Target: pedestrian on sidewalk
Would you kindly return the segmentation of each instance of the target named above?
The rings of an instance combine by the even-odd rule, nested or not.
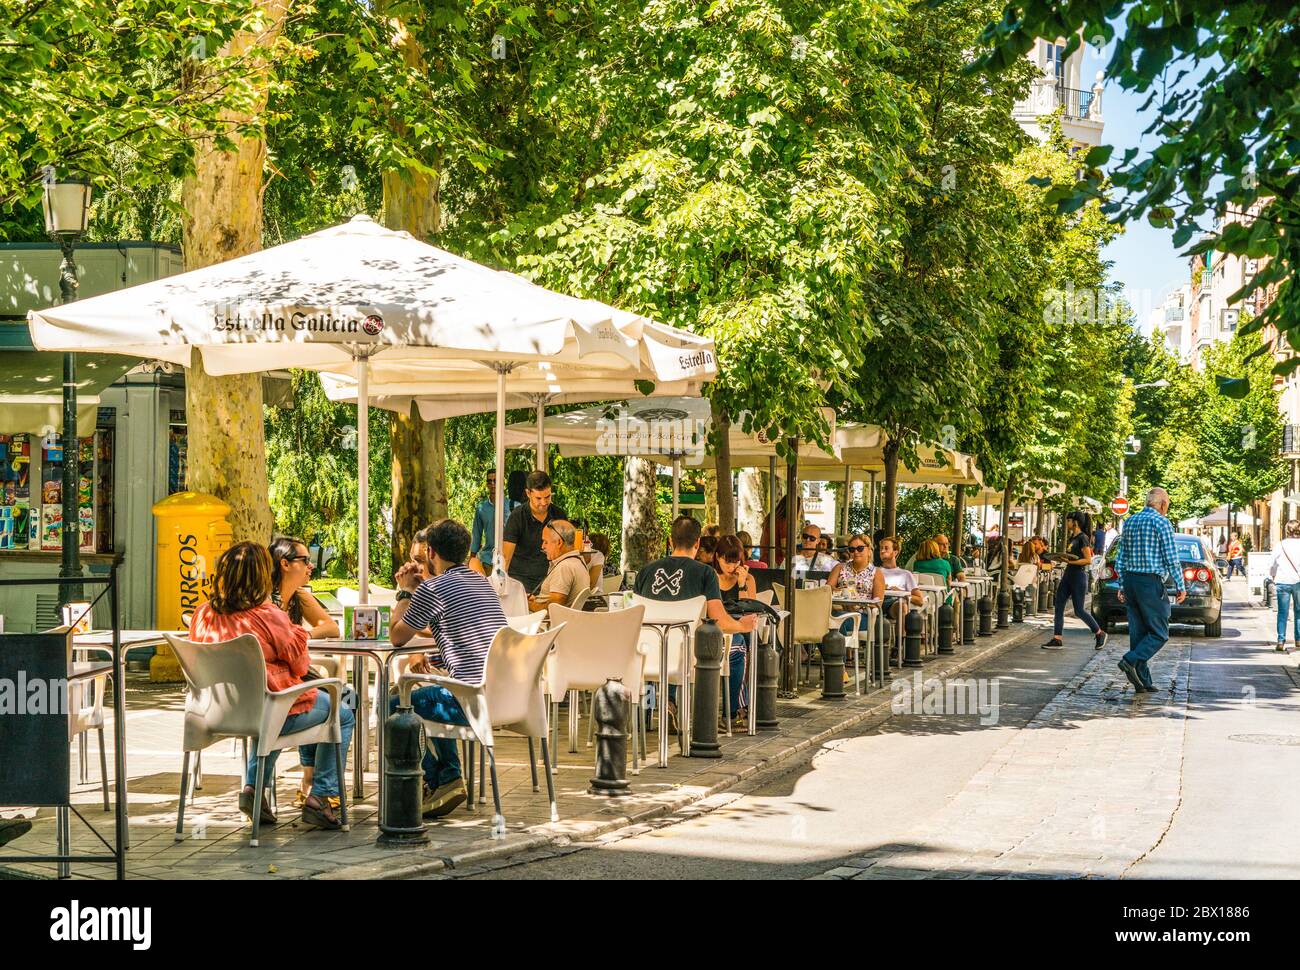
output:
[[[1170,501],[1168,494],[1163,488],[1155,487],[1148,491],[1144,508],[1126,522],[1115,564],[1120,580],[1119,601],[1127,606],[1130,648],[1117,665],[1138,692],[1155,690],[1147,662],[1167,643],[1171,605],[1165,593],[1165,580],[1171,576],[1177,591],[1175,601],[1180,604],[1187,596],[1173,528],[1167,517]]]
[[[1055,599],[1055,615],[1052,639],[1042,645],[1044,649],[1063,649],[1062,638],[1065,606],[1068,598],[1072,603],[1076,617],[1083,620],[1093,634],[1095,649],[1101,650],[1107,642],[1107,635],[1085,606],[1088,571],[1093,555],[1093,533],[1088,513],[1074,509],[1066,515],[1066,524],[1068,548],[1063,561],[1066,565]]]
[[[1227,579],[1232,579],[1234,571],[1240,575],[1245,576],[1243,546],[1238,534],[1234,533],[1229,541],[1227,550],[1228,566]]]
[[[1268,574],[1273,578],[1277,601],[1277,645],[1275,649],[1280,652],[1285,650],[1287,620],[1289,607],[1294,599],[1294,624],[1293,647],[1300,649],[1300,520],[1293,519],[1286,522],[1284,530],[1285,536],[1273,551]]]

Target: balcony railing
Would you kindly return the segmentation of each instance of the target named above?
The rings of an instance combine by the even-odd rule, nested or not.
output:
[[[1300,452],[1300,425],[1294,424],[1285,424],[1283,428],[1282,441],[1280,451],[1284,454],[1292,454]]]
[[[1063,108],[1064,118],[1068,120],[1081,120],[1102,121],[1100,87],[1093,90],[1076,89],[1053,83],[1049,77],[1035,83],[1028,100],[1017,105],[1018,110],[1034,115],[1050,114],[1058,108]]]

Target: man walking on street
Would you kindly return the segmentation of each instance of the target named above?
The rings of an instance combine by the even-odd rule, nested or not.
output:
[[[1156,487],[1147,492],[1145,508],[1126,522],[1116,563],[1121,585],[1119,599],[1127,608],[1130,649],[1117,664],[1138,693],[1156,691],[1147,663],[1167,642],[1171,605],[1165,593],[1165,579],[1171,575],[1177,590],[1176,602],[1182,603],[1186,594],[1173,528],[1166,516],[1170,502],[1168,494],[1163,488]]]

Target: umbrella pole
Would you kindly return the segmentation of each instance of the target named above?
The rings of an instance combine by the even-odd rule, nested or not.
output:
[[[877,498],[876,491],[876,472],[873,471],[869,473],[870,484],[869,487],[869,530],[874,542],[874,534],[876,530],[876,502]]]
[[[672,517],[674,522],[680,513],[680,458],[675,456],[672,459]]]
[[[359,575],[358,580],[358,598],[361,605],[368,605],[369,576],[368,443],[368,362],[365,357],[356,356],[358,391],[357,405],[358,409],[358,521],[359,525],[358,544]]]
[[[776,459],[774,455],[769,458],[769,476],[768,531],[770,546],[764,550],[765,555],[769,556],[768,560],[770,568],[775,568],[777,560],[776,551],[778,542],[776,533],[777,525],[776,510],[777,500]]]
[[[536,469],[547,472],[547,455],[546,451],[544,422],[545,414],[545,398],[539,395],[536,400],[536,418],[537,432],[536,455]]]
[[[493,498],[494,504],[494,570],[501,570],[504,518],[504,510],[503,485],[505,477],[505,450],[504,443],[505,421],[505,378],[512,365],[504,364],[497,364],[493,366],[497,373],[496,437],[495,442],[497,475]]]
[[[844,489],[842,500],[840,535],[840,544],[843,545],[849,529],[849,504],[852,484],[852,469],[849,465],[845,469]]]

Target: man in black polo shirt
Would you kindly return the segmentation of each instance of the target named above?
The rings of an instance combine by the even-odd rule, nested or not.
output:
[[[706,599],[706,617],[714,621],[728,637],[752,632],[758,619],[753,613],[735,619],[724,609],[716,568],[695,559],[700,543],[701,525],[689,515],[680,515],[672,524],[671,536],[673,551],[671,555],[649,563],[638,572],[634,586],[635,593],[649,599],[665,601],[685,601],[703,595]],[[670,684],[668,709],[672,733],[676,733],[676,687]]]
[[[502,555],[507,574],[521,583],[528,595],[534,595],[547,574],[549,563],[541,544],[543,530],[547,523],[559,519],[567,519],[566,512],[551,503],[552,488],[550,479],[545,471],[535,470],[528,475],[525,490],[527,501],[511,513],[504,526]]]

